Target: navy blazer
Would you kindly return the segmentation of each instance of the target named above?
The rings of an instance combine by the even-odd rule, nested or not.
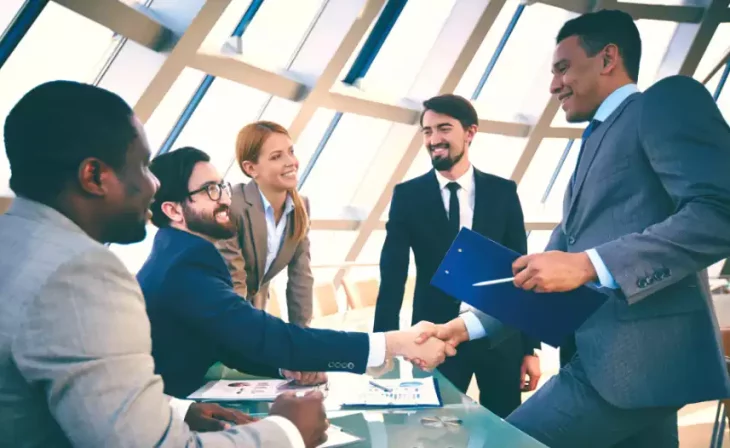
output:
[[[178,397],[184,397],[203,385],[206,372],[214,363],[219,361],[232,368],[256,375],[278,377],[278,368],[297,371],[346,371],[356,373],[365,373],[369,349],[368,334],[304,328],[285,322],[258,309],[234,292],[232,280],[223,258],[212,243],[194,234],[171,228],[164,228],[157,231],[151,253],[136,277],[144,294],[151,326],[155,371],[163,377],[165,393]]]

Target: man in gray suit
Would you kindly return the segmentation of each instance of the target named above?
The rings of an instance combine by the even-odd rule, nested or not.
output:
[[[7,118],[4,131],[5,144],[12,175],[10,185],[17,196],[8,212],[0,217],[0,291],[3,307],[0,316],[0,430],[3,445],[18,447],[75,446],[102,447],[202,446],[259,447],[316,446],[324,440],[327,426],[321,394],[298,398],[286,395],[275,402],[268,418],[240,427],[253,419],[241,413],[209,404],[190,404],[164,395],[162,380],[154,374],[149,324],[141,291],[134,277],[103,243],[130,243],[143,240],[150,202],[158,183],[148,170],[150,151],[143,131],[128,105],[119,96],[92,86],[59,80],[34,88],[14,106]],[[194,433],[186,422],[203,430],[228,427],[227,431]]]
[[[705,268],[730,255],[730,129],[706,89],[693,79],[675,75],[658,82],[641,94],[636,87],[641,55],[640,35],[630,15],[617,11],[599,11],[567,21],[559,33],[554,58],[551,91],[560,100],[569,122],[589,122],[575,171],[566,192],[562,220],[553,233],[545,253],[523,256],[513,264],[516,286],[539,292],[563,292],[594,282],[608,294],[608,301],[578,329],[575,336],[577,352],[563,369],[506,419],[512,424],[551,447],[586,446],[666,447],[678,445],[676,411],[685,404],[730,397],[730,387]]]

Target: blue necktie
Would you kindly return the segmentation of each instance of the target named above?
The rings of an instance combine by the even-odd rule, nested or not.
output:
[[[584,131],[582,135],[582,140],[581,145],[573,174],[571,178],[571,188],[575,182],[576,174],[580,165],[581,158],[583,154],[587,140],[593,132],[602,122],[594,119],[589,124]]]

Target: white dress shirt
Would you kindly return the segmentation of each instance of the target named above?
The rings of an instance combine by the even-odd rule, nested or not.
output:
[[[475,192],[474,169],[470,163],[468,170],[461,176],[453,181],[459,184],[460,187],[456,194],[459,204],[459,209],[460,227],[464,227],[468,229],[472,229],[475,203]],[[482,324],[472,311],[472,307],[466,303],[462,302],[460,306],[460,315],[466,326],[469,335],[469,339],[477,339],[486,336],[486,332]],[[451,193],[447,186],[451,181],[436,171],[436,177],[439,184],[441,194],[447,218],[449,214],[449,205]]]

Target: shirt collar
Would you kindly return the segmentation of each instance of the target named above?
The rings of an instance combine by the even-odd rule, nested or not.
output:
[[[284,215],[288,215],[293,209],[293,202],[291,197],[288,193],[285,203],[284,211]],[[259,191],[264,209],[265,212],[268,212],[270,209],[273,213],[273,208],[270,203],[264,195],[259,188]]]
[[[594,116],[593,119],[603,122],[611,115],[626,98],[635,93],[639,92],[638,88],[636,84],[627,84],[613,91],[602,103],[599,107]]]
[[[473,165],[470,164],[468,170],[461,176],[454,181],[459,184],[461,188],[467,192],[471,191],[473,189],[474,177],[474,170]],[[453,182],[444,176],[438,171],[435,171],[437,180],[439,184],[440,190],[444,189],[448,183]]]

